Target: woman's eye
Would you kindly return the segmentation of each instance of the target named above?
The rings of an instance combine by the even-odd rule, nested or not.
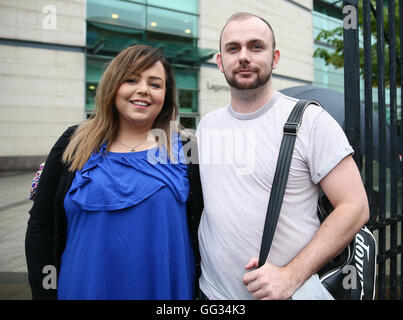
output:
[[[126,82],[129,83],[136,83],[136,80],[134,79],[127,79]]]
[[[161,85],[158,83],[151,83],[150,86],[154,88],[161,88]]]

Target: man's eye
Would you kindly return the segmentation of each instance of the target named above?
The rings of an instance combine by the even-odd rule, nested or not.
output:
[[[227,50],[229,52],[234,52],[236,49],[236,47],[228,47]]]
[[[255,50],[259,50],[262,49],[262,46],[257,44],[253,46],[254,51]]]

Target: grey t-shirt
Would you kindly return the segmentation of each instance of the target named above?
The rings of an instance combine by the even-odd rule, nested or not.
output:
[[[204,116],[197,129],[201,177],[205,207],[202,216],[199,228],[200,249],[202,260],[202,275],[200,279],[200,288],[211,299],[253,299],[251,295],[241,281],[247,270],[243,269],[251,258],[258,258],[266,212],[283,132],[283,126],[295,104],[298,100],[276,92],[267,104],[254,113],[246,114],[238,114],[229,106],[213,111]],[[310,241],[320,225],[316,212],[316,208],[319,191],[319,183],[339,162],[353,151],[341,127],[324,109],[311,104],[305,111],[296,141],[287,185],[277,227],[268,259],[272,263],[278,266],[283,266],[293,259]]]

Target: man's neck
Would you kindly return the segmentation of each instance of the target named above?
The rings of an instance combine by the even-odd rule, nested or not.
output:
[[[275,92],[270,83],[269,81],[267,84],[256,89],[239,90],[231,87],[231,106],[235,112],[243,114],[247,114],[252,113],[258,110],[264,106],[271,99]]]

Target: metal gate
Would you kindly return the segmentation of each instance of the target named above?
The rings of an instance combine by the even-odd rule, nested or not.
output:
[[[357,23],[355,28],[344,28],[343,35],[344,39],[345,123],[346,134],[355,151],[354,157],[363,175],[370,206],[370,218],[368,225],[378,239],[378,250],[377,299],[403,299],[401,274],[403,270],[402,256],[403,246],[403,236],[402,157],[402,143],[399,137],[403,132],[402,109],[402,101],[397,101],[397,89],[403,98],[402,86],[403,72],[403,44],[400,40],[403,36],[403,21],[398,17],[403,17],[403,0],[343,0],[343,8],[349,7],[349,13],[356,9],[357,17],[362,14],[363,18],[362,24]],[[365,112],[365,128],[360,128],[360,66],[359,33],[363,34],[362,40],[364,52],[364,65],[363,69]],[[373,86],[378,87],[377,94],[378,123],[373,123],[372,114],[373,106]],[[365,131],[365,150],[361,150],[361,130]],[[374,163],[374,150],[378,150],[377,157],[378,161]],[[376,36],[370,31],[376,22]],[[377,73],[378,83],[374,83],[373,72]],[[376,43],[376,56],[370,47]],[[377,62],[376,70],[373,70],[373,62]],[[397,41],[399,46],[400,56],[397,52]],[[375,136],[375,126],[379,130]],[[390,139],[386,140],[388,130]],[[397,27],[395,21],[400,21]]]

